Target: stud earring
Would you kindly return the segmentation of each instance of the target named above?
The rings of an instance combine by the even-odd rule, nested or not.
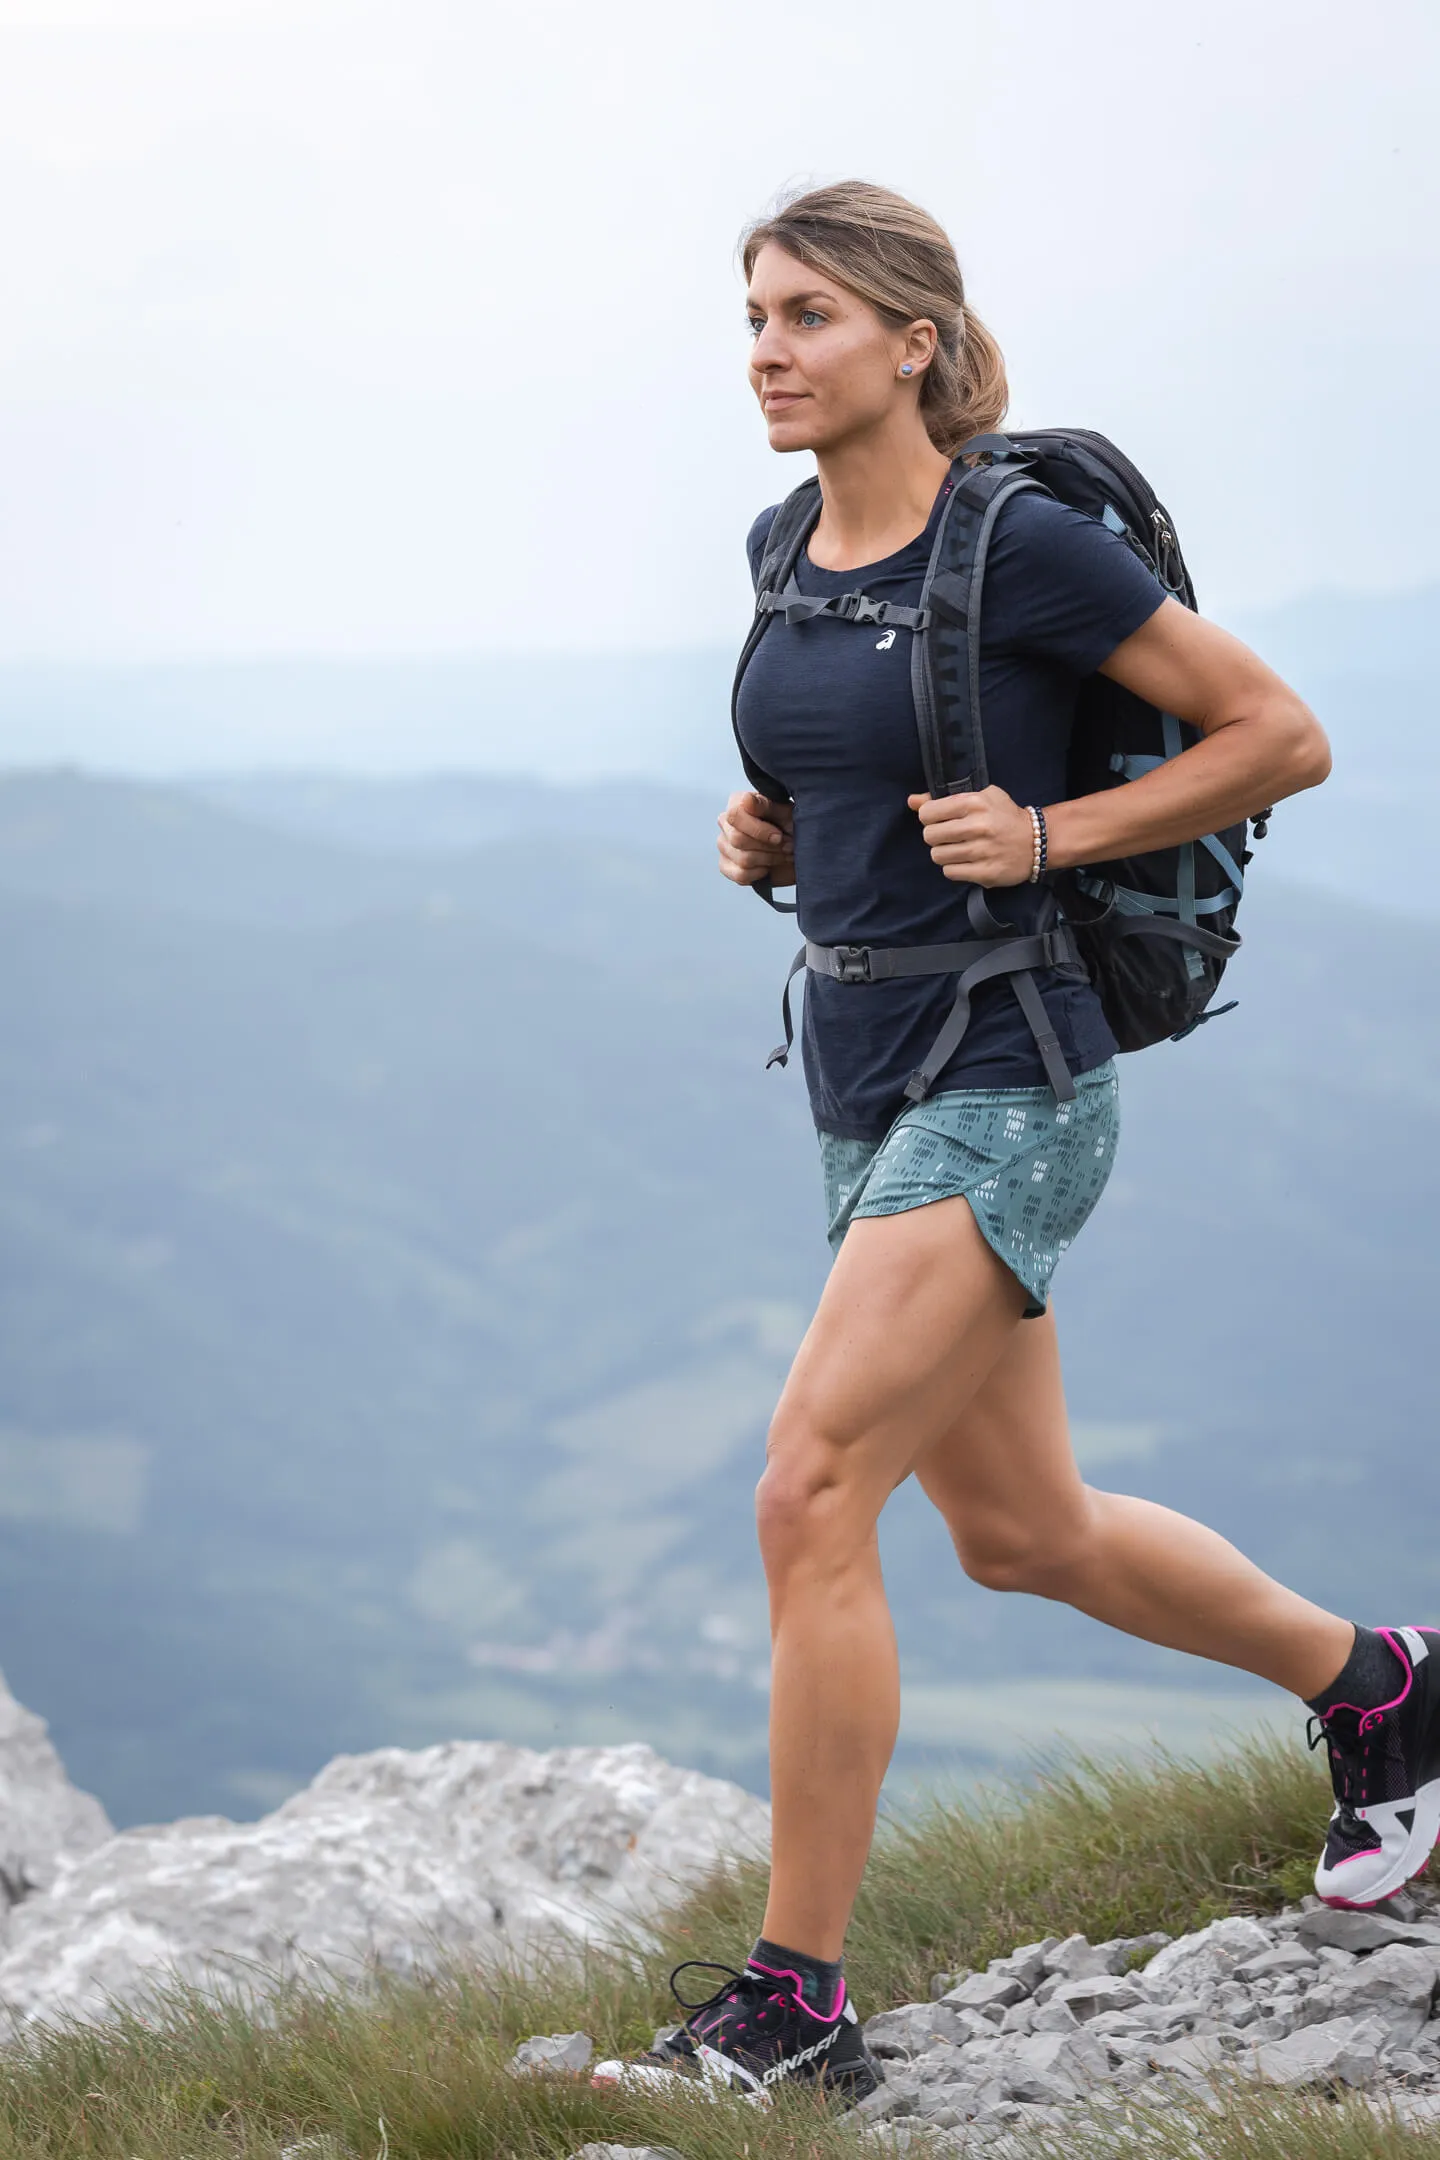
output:
[[[912,364],[908,363],[904,363],[901,367],[900,372],[902,376],[910,376],[913,372]]]

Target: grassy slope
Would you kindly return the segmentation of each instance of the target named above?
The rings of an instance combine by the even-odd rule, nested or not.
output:
[[[273,2155],[301,2135],[332,2141],[315,2153],[444,2160],[559,2160],[590,2140],[674,2146],[689,2160],[821,2160],[856,2151],[853,2128],[827,2119],[802,2095],[762,2117],[743,2107],[595,2093],[583,2078],[516,2081],[504,2069],[514,2042],[534,2031],[588,2030],[604,2050],[646,2043],[653,2024],[672,2013],[664,1978],[674,1960],[707,1954],[740,1958],[759,1915],[763,1883],[754,1869],[691,1896],[667,1919],[659,1946],[595,1959],[586,1971],[495,1982],[458,1974],[425,1986],[384,1982],[368,2000],[293,1995],[270,2020],[177,1997],[105,2031],[77,2030],[41,2039],[10,2059],[0,2089],[0,2160],[214,2160]],[[864,2010],[926,1993],[931,1972],[975,1964],[1027,1937],[1083,1930],[1094,1939],[1164,1927],[1176,1932],[1230,1909],[1269,1910],[1304,1886],[1327,1807],[1326,1786],[1304,1754],[1267,1745],[1238,1750],[1224,1771],[1162,1760],[1111,1770],[1059,1768],[1001,1806],[932,1809],[913,1824],[889,1827],[877,1846],[856,1918],[849,1971]],[[1258,2160],[1301,2152],[1325,2160],[1391,2155],[1440,2160],[1440,2137],[1387,2127],[1358,2102],[1280,2101],[1237,2090],[1209,2111],[1134,2112],[1136,2151]],[[1067,2128],[1065,2154],[1095,2160],[1115,2150],[1113,2118],[1093,2133]]]

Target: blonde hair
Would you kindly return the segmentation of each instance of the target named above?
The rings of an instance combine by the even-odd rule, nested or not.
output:
[[[1004,361],[996,340],[965,301],[963,281],[953,245],[942,227],[925,211],[897,193],[863,181],[851,180],[811,190],[784,202],[742,235],[741,254],[747,279],[763,246],[773,243],[803,263],[836,279],[866,302],[894,329],[924,317],[934,321],[938,333],[936,349],[920,385],[920,411],[933,444],[952,457],[969,438],[999,428],[1010,401]]]

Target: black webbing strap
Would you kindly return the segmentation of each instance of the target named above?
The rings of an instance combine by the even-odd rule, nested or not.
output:
[[[1237,935],[1226,936],[1172,916],[1156,914],[1122,915],[1116,913],[1106,920],[1107,932],[1113,936],[1160,936],[1180,943],[1189,948],[1223,959],[1231,958],[1240,948],[1242,941]]]
[[[928,626],[928,612],[923,608],[915,608],[884,600],[878,601],[859,591],[825,597],[801,594],[792,574],[789,584],[782,590],[761,590],[756,599],[757,615],[783,614],[787,624],[799,623],[825,616],[862,625],[898,626],[916,630]]]
[[[1057,1101],[1074,1100],[1076,1090],[1031,971],[1036,968],[1078,964],[1080,953],[1070,930],[1063,928],[1001,941],[1000,949],[966,969],[957,983],[954,1004],[928,1054],[907,1082],[904,1092],[907,1100],[920,1103],[928,1095],[941,1071],[957,1051],[967,1031],[971,1016],[971,993],[980,983],[1002,975],[1010,975]]]
[[[784,1031],[784,1040],[772,1050],[766,1060],[765,1071],[777,1066],[783,1068],[787,1065],[794,1038],[791,987],[794,979],[807,965],[808,947],[802,946],[792,963],[786,977],[782,993],[782,1015]]]
[[[1032,971],[1026,969],[1013,976],[1014,991],[1030,1027],[1049,1082],[1058,1102],[1075,1100],[1076,1088]]]
[[[904,1093],[911,1102],[923,1100],[963,1039],[969,1025],[971,992],[983,981],[1010,974],[1057,1100],[1073,1100],[1076,1090],[1031,970],[1080,965],[1079,949],[1068,926],[1029,935],[1012,932],[936,946],[883,948],[849,945],[828,948],[807,942],[793,959],[782,993],[783,1041],[767,1057],[766,1068],[786,1065],[794,1041],[791,984],[806,969],[852,985],[938,974],[959,974],[952,1008],[927,1057],[908,1082]]]

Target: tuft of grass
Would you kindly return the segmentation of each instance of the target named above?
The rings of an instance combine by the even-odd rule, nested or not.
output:
[[[720,1875],[666,1915],[656,1937],[541,1970],[480,1975],[456,1970],[428,1981],[375,1977],[368,1989],[291,1988],[266,2005],[218,2003],[175,1989],[105,2026],[34,2033],[0,2056],[0,2160],[277,2160],[280,2150],[305,2138],[330,2141],[312,2160],[561,2160],[588,2142],[670,2146],[690,2160],[839,2160],[856,2154],[855,2129],[799,2093],[761,2116],[738,2101],[597,2092],[584,2077],[511,2078],[505,2068],[515,2043],[531,2033],[584,2030],[608,2054],[647,2045],[656,2024],[675,2016],[665,1977],[685,1956],[740,1961],[759,1923],[764,1872],[755,1866]],[[1327,1785],[1303,1752],[1269,1741],[1238,1744],[1222,1768],[1155,1757],[1143,1764],[1053,1763],[1024,1789],[982,1803],[934,1804],[878,1839],[846,1956],[864,2012],[927,1993],[934,1970],[977,1965],[1019,1941],[1081,1930],[1095,1940],[1164,1927],[1175,1934],[1228,1910],[1264,1910],[1282,1902],[1296,1867],[1313,1865],[1328,1806]],[[1332,2107],[1314,2118],[1340,2143],[1317,2143],[1298,2104],[1251,2095],[1233,2101],[1243,2130],[1245,2160],[1398,2155],[1400,2132]],[[1067,2131],[1065,2160],[1096,2160],[1120,2149],[1221,2159],[1240,2154],[1243,2131],[1203,2111],[1178,2144],[1177,2119],[1138,2110],[1115,2143],[1119,2118],[1112,2109],[1087,2147]],[[1404,2132],[1406,2156],[1440,2160],[1440,2134]]]
[[[1104,1764],[1081,1757],[1041,1765],[1027,1786],[955,1805],[933,1800],[913,1819],[884,1828],[867,1868],[845,1957],[854,1994],[866,2009],[927,1997],[934,1972],[977,1968],[1025,1940],[1084,1932],[1093,1942],[1162,1929],[1178,1936],[1227,1913],[1272,1911],[1308,1892],[1332,1802],[1327,1779],[1304,1748],[1265,1735],[1239,1740],[1219,1763],[1197,1764],[1164,1754]],[[754,1937],[764,1900],[764,1871],[753,1867],[717,1880],[681,1904],[664,1929],[666,1947],[680,1956],[728,1955]]]

